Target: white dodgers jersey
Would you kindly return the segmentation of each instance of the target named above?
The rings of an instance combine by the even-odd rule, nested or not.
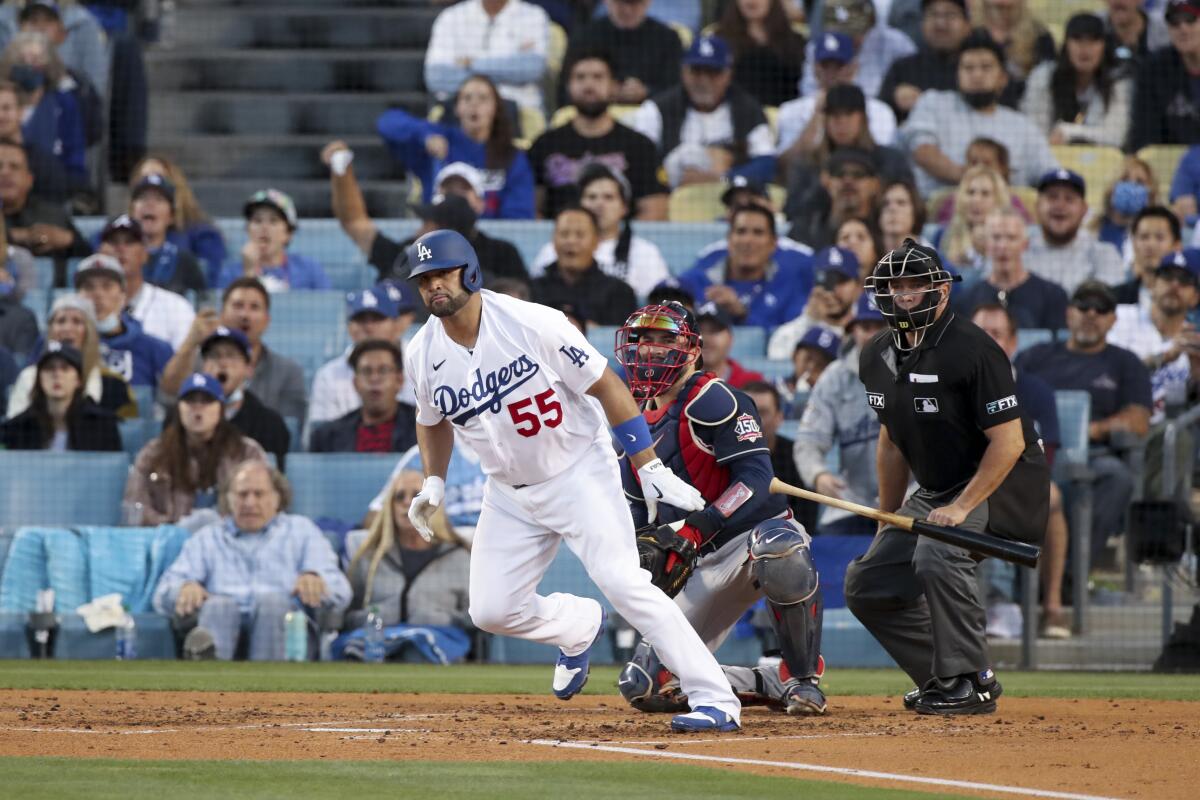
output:
[[[408,345],[406,356],[406,376],[414,383],[418,424],[434,425],[447,418],[478,457],[484,473],[510,485],[541,483],[571,468],[594,442],[610,447],[606,422],[585,393],[607,369],[607,361],[558,310],[481,290],[482,314],[478,338],[472,350],[449,339],[439,318],[431,316]]]

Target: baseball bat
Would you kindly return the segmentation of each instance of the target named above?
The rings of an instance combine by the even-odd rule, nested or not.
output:
[[[774,478],[768,488],[771,493],[789,495],[809,500],[840,509],[968,550],[979,555],[997,558],[1031,568],[1037,567],[1041,549],[1035,545],[1005,539],[957,527],[941,526],[903,515],[884,511],[837,498],[831,497],[797,487]]]

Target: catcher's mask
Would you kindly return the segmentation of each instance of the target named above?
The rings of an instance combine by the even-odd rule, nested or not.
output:
[[[942,298],[939,286],[961,279],[945,269],[936,250],[919,244],[911,238],[906,238],[900,247],[887,253],[877,264],[872,273],[865,281],[865,288],[873,293],[879,311],[890,326],[895,346],[902,351],[914,350],[922,344],[926,330],[937,320],[937,310]],[[900,278],[912,278],[928,281],[927,286],[898,293],[892,290],[890,282]],[[903,308],[896,301],[898,294],[909,295],[920,294],[920,302],[909,308]],[[915,334],[910,344],[906,334]]]
[[[615,339],[615,353],[618,361],[625,368],[633,396],[640,401],[655,398],[673,385],[680,371],[697,359],[700,337],[694,315],[682,304],[671,301],[661,305],[649,305],[636,310],[617,331]],[[646,336],[651,331],[667,332],[672,337]]]

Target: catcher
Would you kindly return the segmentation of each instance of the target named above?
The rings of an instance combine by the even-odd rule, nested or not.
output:
[[[820,715],[826,711],[826,700],[818,685],[823,668],[820,650],[822,603],[806,531],[792,517],[785,497],[767,492],[773,471],[758,412],[751,398],[702,369],[701,342],[693,313],[677,302],[639,308],[616,333],[616,355],[625,370],[634,398],[644,402],[644,414],[664,463],[699,490],[709,505],[691,514],[659,502],[657,523],[651,526],[639,484],[626,459],[621,459],[623,485],[634,517],[642,566],[661,589],[674,599],[710,650],[715,651],[744,612],[765,595],[782,657],[779,667],[724,667],[727,678],[744,703],[768,704],[792,715]],[[672,673],[659,660],[650,642],[642,641],[621,674],[618,688],[633,707],[643,711],[679,711],[688,708]]]

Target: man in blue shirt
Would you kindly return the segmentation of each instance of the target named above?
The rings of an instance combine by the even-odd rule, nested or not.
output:
[[[336,555],[316,525],[304,517],[283,513],[290,499],[290,488],[284,475],[260,462],[247,462],[236,470],[221,499],[222,519],[201,529],[188,539],[176,561],[164,573],[155,589],[154,606],[159,613],[174,616],[179,629],[195,618],[195,625],[184,640],[184,658],[233,658],[242,639],[250,660],[282,660],[284,656],[284,616],[291,611],[344,610],[352,599],[349,583],[339,568]]]
[[[796,263],[786,267],[775,259],[777,236],[774,215],[759,205],[748,205],[735,210],[731,218],[728,238],[729,252],[726,258],[709,266],[698,265],[679,277],[679,285],[694,297],[698,306],[707,301],[715,303],[739,325],[775,326],[796,317],[803,309],[813,285],[811,263],[801,265]]]

